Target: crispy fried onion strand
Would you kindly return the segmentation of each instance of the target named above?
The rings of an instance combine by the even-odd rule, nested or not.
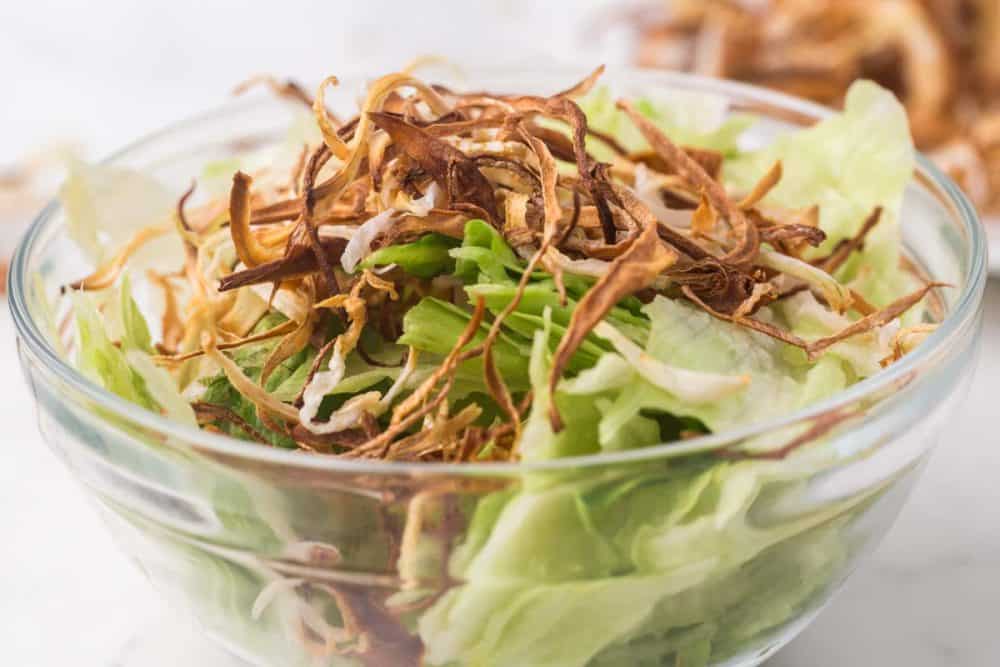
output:
[[[105,289],[113,285],[120,275],[130,258],[145,245],[154,240],[165,235],[174,229],[174,222],[148,226],[135,232],[130,240],[110,259],[85,278],[70,283],[67,287],[74,290],[93,291]]]

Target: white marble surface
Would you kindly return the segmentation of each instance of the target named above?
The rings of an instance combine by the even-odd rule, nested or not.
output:
[[[68,137],[79,140],[99,155],[151,129],[221,100],[227,90],[249,72],[297,73],[308,79],[326,72],[397,65],[412,54],[443,50],[463,61],[521,61],[528,53],[594,63],[603,58],[592,44],[574,51],[572,17],[600,0],[535,3],[524,0],[405,3],[371,0],[361,3],[284,2],[266,12],[237,2],[206,3],[184,0],[167,3],[95,2],[72,5],[52,0],[0,4],[0,70],[7,90],[0,108],[0,165],[43,142]],[[988,291],[983,356],[969,397],[888,539],[820,618],[771,663],[772,667],[909,666],[989,667],[1000,664],[1000,632],[996,632],[1000,597],[1000,434],[995,424],[1000,393],[1000,283]],[[18,371],[12,326],[5,309],[0,318],[0,447],[5,451],[0,463],[0,664],[22,666],[225,665],[229,663],[163,610],[136,570],[115,550],[89,502],[37,436],[31,399]]]

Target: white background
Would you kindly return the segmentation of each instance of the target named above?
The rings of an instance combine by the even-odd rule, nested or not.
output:
[[[581,35],[600,0],[541,2],[518,0],[307,2],[60,2],[0,2],[0,167],[48,141],[75,140],[97,157],[157,127],[221,102],[235,83],[262,71],[314,80],[328,73],[378,73],[425,52],[449,55],[461,63],[523,63],[534,57],[581,63],[581,72],[620,51]],[[772,667],[883,665],[983,667],[1000,664],[1000,637],[996,624],[1000,595],[1000,325],[1000,284],[988,292],[984,354],[972,393],[887,542],[815,624],[772,662]],[[223,658],[198,642],[183,625],[171,624],[137,572],[113,547],[88,502],[37,436],[31,399],[17,369],[14,337],[7,313],[0,315],[0,651],[0,664],[13,666],[218,665]]]

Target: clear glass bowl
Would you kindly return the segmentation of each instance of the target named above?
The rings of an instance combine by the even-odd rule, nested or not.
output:
[[[947,318],[922,346],[885,371],[820,404],[785,418],[686,442],[614,454],[534,464],[423,465],[349,461],[264,447],[177,425],[108,394],[75,371],[43,333],[41,297],[90,269],[66,235],[63,213],[55,202],[41,214],[12,260],[10,301],[20,338],[20,355],[46,440],[97,499],[116,538],[160,592],[238,655],[260,665],[436,665],[462,666],[757,665],[804,627],[890,527],[928,453],[946,427],[974,368],[985,274],[985,241],[975,213],[957,189],[923,158],[900,217],[908,256],[933,278],[955,286],[939,293]],[[180,193],[205,162],[283,139],[292,112],[286,102],[250,98],[157,133],[113,156],[110,162],[148,170]],[[623,70],[605,75],[621,94],[663,89],[722,94],[733,111],[753,111],[763,117],[749,140],[763,143],[792,126],[809,124],[828,113],[820,107],[753,87],[666,73]],[[803,455],[769,462],[726,461],[717,451],[752,439],[785,442],[806,429],[851,414]],[[578,72],[509,72],[478,73],[476,87],[545,93],[563,88]],[[347,106],[358,87],[347,84],[330,101]]]

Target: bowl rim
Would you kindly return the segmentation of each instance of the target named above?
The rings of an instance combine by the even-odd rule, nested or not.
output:
[[[328,455],[308,455],[298,450],[269,447],[179,423],[119,397],[90,380],[59,355],[32,317],[28,304],[29,262],[35,247],[61,207],[57,198],[49,202],[33,221],[16,248],[9,267],[9,306],[20,343],[49,371],[81,395],[126,421],[165,436],[165,440],[177,446],[256,463],[339,472],[378,474],[430,474],[497,475],[624,464],[707,451],[827,414],[886,388],[911,373],[953,341],[977,315],[987,276],[987,236],[975,208],[955,183],[921,153],[917,152],[914,179],[918,187],[930,190],[920,177],[939,189],[953,209],[969,242],[965,259],[967,266],[963,291],[942,323],[915,349],[898,362],[824,400],[779,417],[687,440],[630,450],[532,462],[410,462],[345,459]],[[607,79],[621,76],[661,86],[720,94],[731,100],[749,100],[819,121],[835,112],[830,108],[786,94],[745,83],[678,72],[630,67],[607,68]],[[231,115],[241,109],[262,104],[260,99],[232,101],[170,124],[129,143],[99,162],[103,164],[114,163],[148,144],[193,126]],[[534,77],[578,76],[581,68],[555,67],[529,71]],[[517,74],[518,68],[476,68],[467,71],[474,76],[509,76]]]

